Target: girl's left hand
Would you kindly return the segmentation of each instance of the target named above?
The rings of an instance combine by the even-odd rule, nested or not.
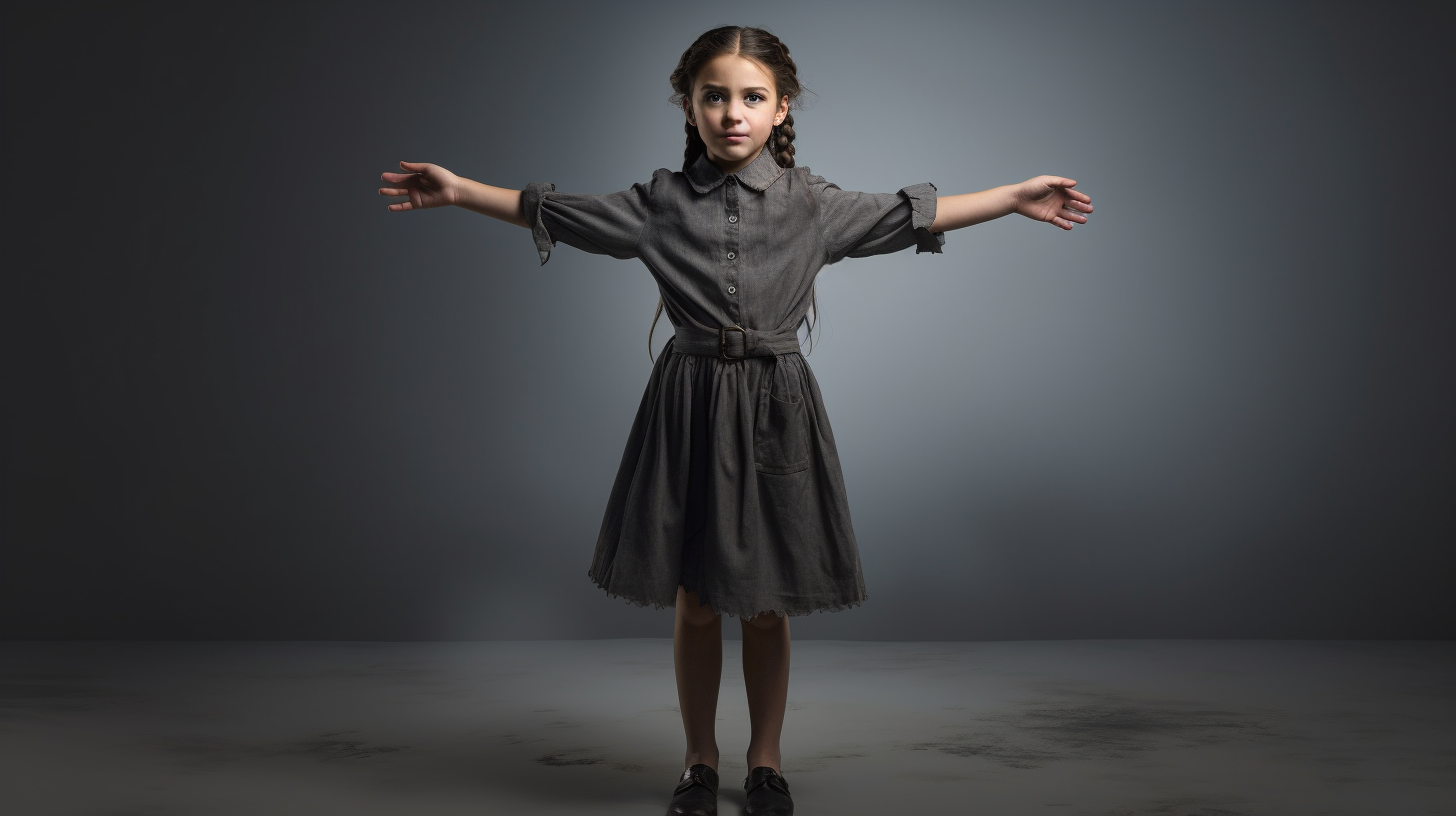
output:
[[[1086,213],[1092,213],[1091,197],[1073,188],[1077,182],[1063,177],[1042,175],[1013,186],[1014,212],[1036,220],[1048,222],[1065,230],[1070,230],[1077,224],[1085,224],[1087,220]]]

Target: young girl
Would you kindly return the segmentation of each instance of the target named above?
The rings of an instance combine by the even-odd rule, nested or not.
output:
[[[670,80],[685,117],[687,144],[681,173],[660,168],[648,182],[608,196],[559,193],[550,184],[532,183],[522,191],[487,186],[428,163],[400,162],[403,173],[383,173],[382,195],[409,198],[388,206],[394,212],[455,205],[530,229],[543,265],[557,242],[618,258],[640,258],[656,280],[674,335],[655,362],[608,504],[589,575],[604,591],[642,605],[675,606],[674,657],[680,707],[686,738],[685,766],[668,814],[716,814],[718,751],[714,731],[722,659],[721,614],[740,618],[751,736],[747,752],[747,814],[792,814],[788,784],[780,772],[780,736],[786,702],[790,644],[787,617],[856,606],[867,598],[834,440],[815,379],[801,355],[797,332],[813,305],[815,276],[825,263],[906,249],[939,253],[946,232],[1015,212],[1069,230],[1094,209],[1073,180],[1049,175],[973,194],[939,197],[928,182],[885,194],[847,192],[795,164],[793,104],[801,90],[788,49],[774,35],[756,28],[724,27],[702,34],[683,55]]]

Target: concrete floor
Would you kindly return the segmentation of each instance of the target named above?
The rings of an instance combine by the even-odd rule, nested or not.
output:
[[[0,814],[114,816],[218,814],[603,814],[660,815],[679,773],[682,747],[668,640],[427,643],[0,643]],[[928,813],[1205,816],[1256,814],[1456,814],[1456,645],[1450,642],[1243,641],[1085,641],[972,643],[880,643],[805,641],[796,643],[782,769],[793,787],[799,816]],[[747,715],[736,642],[728,642],[721,702],[722,814],[740,813]]]

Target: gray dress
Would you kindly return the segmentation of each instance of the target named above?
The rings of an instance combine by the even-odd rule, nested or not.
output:
[[[559,193],[550,184],[532,183],[523,192],[524,209],[543,265],[556,241],[614,258],[639,258],[654,276],[675,333],[652,369],[605,512],[589,577],[611,595],[660,608],[674,605],[678,585],[695,592],[713,611],[747,618],[763,611],[792,616],[859,605],[867,597],[837,451],[816,381],[798,349],[796,331],[810,306],[815,277],[824,264],[908,248],[939,253],[944,234],[928,232],[936,213],[936,189],[927,182],[882,195],[845,191],[802,168],[782,169],[765,149],[749,166],[727,177],[703,156],[685,173],[659,169],[649,181],[615,194],[593,195]]]

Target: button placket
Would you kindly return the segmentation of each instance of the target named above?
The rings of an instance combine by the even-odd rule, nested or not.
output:
[[[728,312],[735,323],[740,319],[737,296],[738,290],[738,267],[737,262],[740,256],[741,240],[739,197],[739,187],[736,176],[729,176],[725,185],[726,222],[725,231],[725,243],[727,270],[725,290],[729,297]]]

